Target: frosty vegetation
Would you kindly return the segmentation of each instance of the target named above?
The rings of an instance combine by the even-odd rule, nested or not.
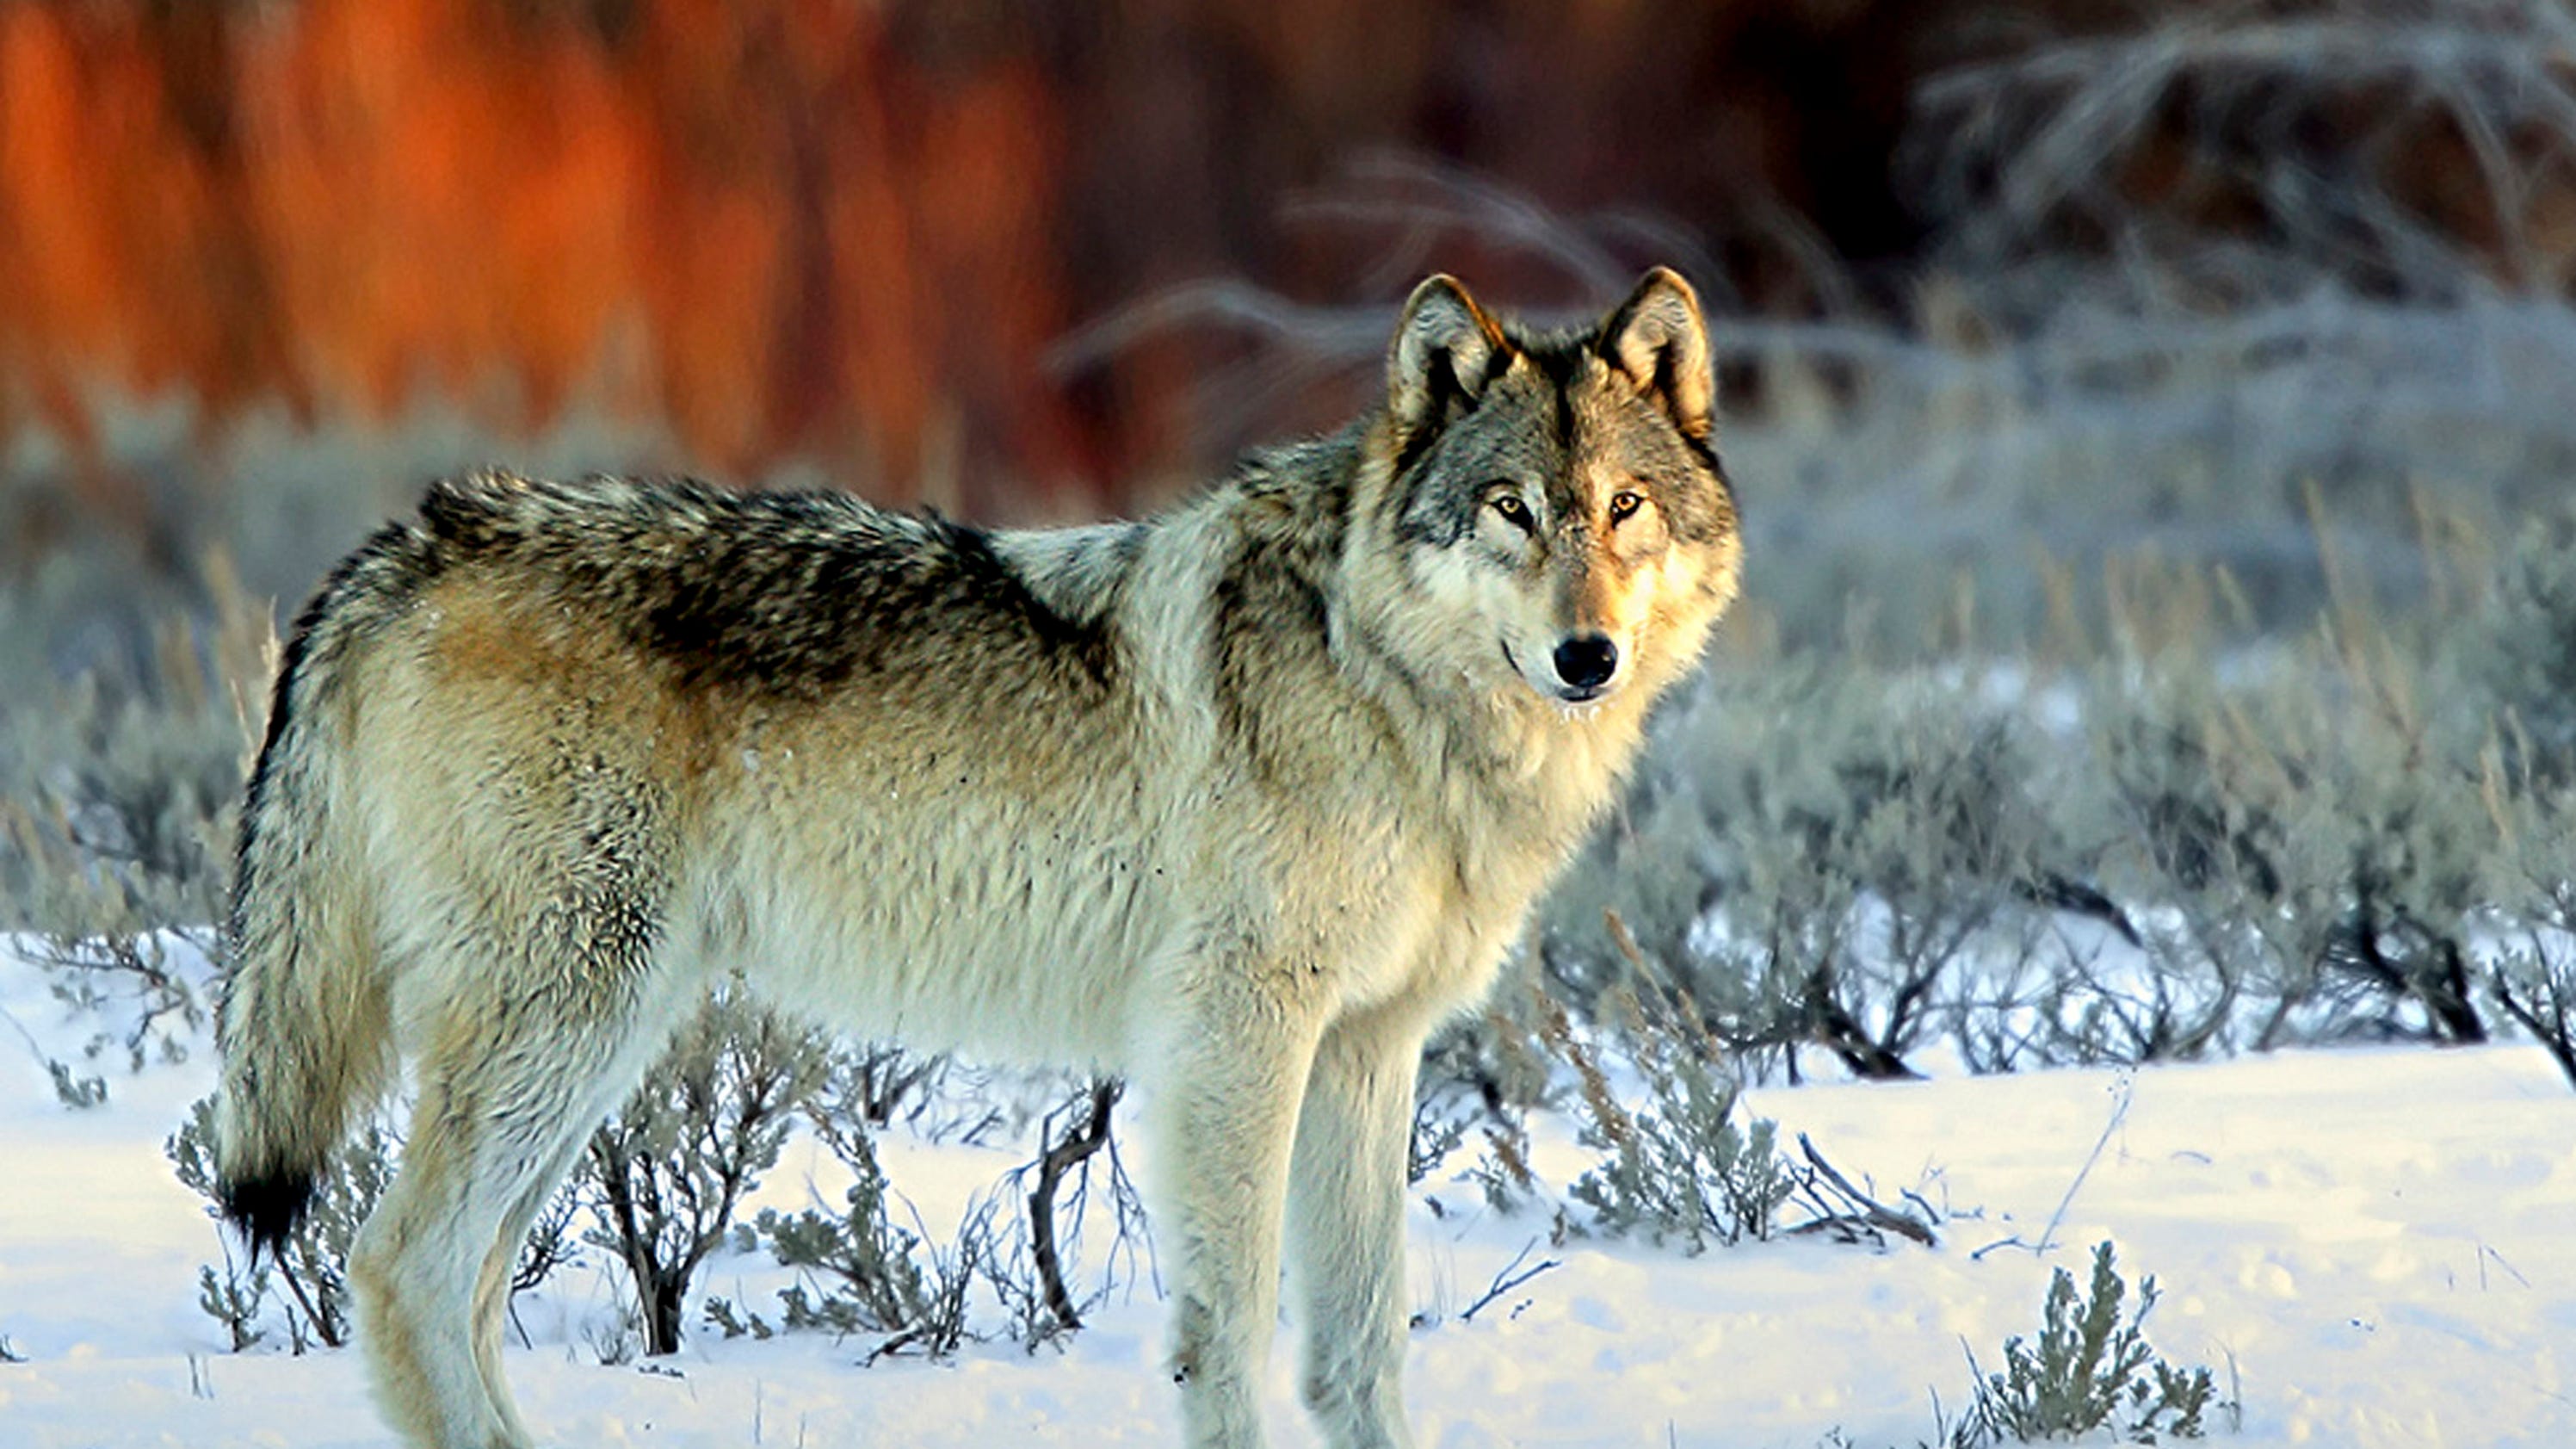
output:
[[[2299,123],[2360,95],[2400,97],[2457,125],[2510,237],[2535,177],[2576,157],[2564,13],[2536,3],[2423,8],[2335,4],[2050,48],[1930,87],[1918,108],[1922,198],[1941,225],[1937,275],[1895,319],[1854,302],[1813,323],[1719,320],[1739,409],[1723,446],[1752,520],[1748,603],[1703,682],[1667,708],[1634,790],[1541,913],[1490,1009],[1431,1046],[1410,1162],[1416,1182],[1465,1182],[1551,1237],[1626,1233],[1689,1254],[1796,1232],[1880,1245],[1942,1234],[1935,1206],[1845,1179],[1824,1143],[1785,1144],[1737,1101],[1747,1084],[2185,1060],[2340,1043],[2539,1041],[2576,1085],[2576,424],[2569,258],[2508,245],[2503,271],[2424,231],[2373,168],[2367,135],[2335,148]],[[1151,1278],[1147,1228],[1116,1150],[1117,1083],[1015,1078],[817,1036],[719,1000],[600,1133],[521,1258],[520,1289],[584,1252],[624,1266],[635,1306],[601,1356],[670,1353],[687,1334],[833,1333],[880,1354],[947,1355],[972,1337],[1057,1342],[1107,1290]],[[0,925],[42,934],[59,993],[126,1025],[49,1069],[67,1108],[103,1101],[121,1064],[201,1047],[207,1000],[167,954],[216,951],[234,816],[274,649],[266,590],[292,591],[393,497],[350,493],[347,477],[423,477],[490,452],[433,421],[390,439],[247,432],[227,444],[227,508],[185,521],[188,584],[100,585],[133,559],[78,558],[0,588]],[[2082,1291],[2061,1274],[2035,1338],[2004,1343],[1939,1438],[1957,1448],[2083,1432],[2188,1438],[2222,1422],[2210,1371],[2157,1359],[2105,1244]],[[344,1343],[348,1240],[401,1151],[381,1126],[356,1140],[282,1260],[252,1265],[228,1242],[198,1286],[236,1348]],[[1142,327],[1247,325],[1308,367],[1358,358],[1379,332],[1233,290],[1168,297],[1067,344],[1109,348]],[[885,1132],[1009,1142],[1026,1155],[947,1236],[926,1230],[878,1163]],[[2197,165],[2267,209],[2221,232],[2110,186],[2168,107],[2197,117]],[[838,1209],[738,1217],[740,1200],[800,1130],[824,1142],[854,1179]],[[765,1249],[799,1281],[769,1304],[709,1297],[693,1275],[718,1246]],[[1567,1113],[1598,1160],[1555,1200],[1532,1176],[1526,1121]],[[612,430],[572,427],[514,450],[529,466],[613,467],[633,449]],[[1519,233],[1578,274],[1614,255],[1618,229],[1570,218]],[[1384,166],[1354,184],[1437,190],[1464,225],[1501,203],[1457,177]],[[202,1111],[168,1145],[180,1181],[208,1190]],[[174,432],[144,417],[121,445],[148,455]],[[1820,258],[1820,294],[1848,288]]]

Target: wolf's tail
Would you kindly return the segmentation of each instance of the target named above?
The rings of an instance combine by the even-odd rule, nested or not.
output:
[[[265,739],[251,778],[241,822],[229,924],[230,963],[217,1024],[222,1066],[216,1113],[218,1186],[224,1213],[259,1251],[278,1252],[300,1220],[355,1114],[379,1097],[394,1067],[390,979],[380,958],[376,903],[365,858],[349,739],[353,658],[366,636],[417,589],[425,539],[398,524],[382,531],[334,574],[299,618],[276,682]]]

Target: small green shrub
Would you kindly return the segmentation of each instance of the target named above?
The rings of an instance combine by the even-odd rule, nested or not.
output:
[[[2004,1371],[1980,1376],[1968,1408],[1951,1436],[1951,1449],[1981,1449],[1998,1444],[2070,1438],[2106,1430],[2123,1443],[2154,1444],[2163,1436],[2197,1439],[2205,1434],[2205,1415],[2220,1404],[2209,1368],[2177,1368],[2156,1355],[2143,1334],[2143,1324],[2160,1295],[2152,1276],[2140,1281],[2137,1309],[2124,1320],[2121,1311],[2128,1287],[2116,1270],[2113,1246],[2106,1239],[2094,1249],[2089,1286],[2080,1300],[2072,1275],[2060,1268],[2053,1273],[2036,1343],[2014,1335],[2003,1344]]]
[[[94,1074],[77,1074],[69,1065],[58,1059],[48,1058],[45,1063],[58,1101],[66,1107],[75,1110],[86,1110],[104,1105],[109,1097],[104,1077]]]
[[[883,1336],[870,1358],[914,1348],[937,1360],[950,1356],[969,1337],[965,1302],[990,1238],[991,1199],[979,1204],[954,1248],[926,1247],[922,1233],[896,1225],[890,1216],[888,1184],[862,1123],[817,1121],[817,1132],[855,1177],[838,1216],[807,1209],[791,1215],[765,1208],[740,1240],[765,1240],[779,1263],[799,1270],[803,1281],[780,1291],[785,1328]]]
[[[730,1340],[747,1336],[764,1341],[775,1336],[778,1329],[754,1311],[738,1310],[731,1300],[722,1296],[710,1295],[703,1305],[702,1316],[707,1326],[716,1329],[724,1339]]]
[[[1633,1113],[1620,1105],[1592,1050],[1561,1025],[1555,1040],[1582,1080],[1579,1102],[1583,1141],[1608,1153],[1602,1163],[1575,1181],[1568,1193],[1593,1211],[1597,1225],[1613,1233],[1643,1232],[1655,1243],[1678,1242],[1688,1251],[1770,1238],[1778,1224],[1778,1212],[1797,1185],[1777,1151],[1775,1123],[1762,1118],[1738,1126],[1738,1084],[1720,1067],[1712,1040],[1683,1031],[1640,1029],[1627,1034],[1636,1068],[1646,1081],[1649,1105]]]
[[[220,1274],[214,1265],[200,1265],[198,1306],[227,1329],[230,1352],[240,1353],[256,1345],[266,1337],[259,1323],[270,1285],[267,1271],[255,1264],[246,1267],[236,1261],[230,1241],[218,1244],[224,1260]]]

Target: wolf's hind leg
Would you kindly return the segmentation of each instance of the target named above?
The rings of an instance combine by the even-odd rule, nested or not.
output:
[[[541,1169],[531,1173],[506,1214],[481,1267],[472,1304],[474,1362],[487,1394],[499,1413],[512,1442],[534,1442],[517,1411],[502,1370],[501,1357],[512,1280],[521,1243],[552,1192],[569,1170],[574,1152],[565,1152]],[[574,1138],[576,1152],[584,1139]]]
[[[522,1449],[530,1443],[498,1367],[508,1278],[520,1238],[596,1120],[632,1087],[694,995],[641,964],[612,972],[587,964],[577,969],[516,967],[459,988],[458,997],[473,1001],[478,986],[543,983],[507,999],[485,998],[480,1017],[460,1008],[439,1025],[420,1066],[419,1091],[401,1170],[362,1234],[352,1271],[370,1365],[385,1414],[412,1444],[440,1449]]]
[[[512,1282],[521,1248],[532,1225],[588,1146],[593,1127],[618,1106],[669,1034],[668,1024],[643,1021],[630,1033],[625,1059],[614,1061],[598,1079],[588,1104],[565,1117],[555,1149],[543,1159],[528,1159],[532,1169],[522,1175],[482,1266],[473,1301],[473,1345],[477,1369],[514,1442],[532,1440],[520,1419],[502,1371],[501,1358]]]
[[[1403,1211],[1406,1163],[1422,1034],[1408,1019],[1378,1015],[1343,1018],[1329,1027],[1318,1048],[1297,1128],[1288,1205],[1289,1274],[1302,1323],[1302,1393],[1332,1449],[1401,1449],[1411,1443],[1403,1411],[1401,1382],[1406,1322]]]

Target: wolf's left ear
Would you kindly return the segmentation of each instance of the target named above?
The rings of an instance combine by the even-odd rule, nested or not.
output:
[[[1671,268],[1658,266],[1646,273],[1634,293],[1604,321],[1597,348],[1604,359],[1665,405],[1684,434],[1704,439],[1713,425],[1715,386],[1706,324],[1696,295],[1689,283]]]
[[[1500,330],[1455,279],[1442,273],[1422,281],[1406,303],[1389,348],[1387,364],[1388,401],[1391,414],[1408,431],[1440,418],[1453,400],[1473,401],[1482,391],[1497,351],[1503,346]]]

